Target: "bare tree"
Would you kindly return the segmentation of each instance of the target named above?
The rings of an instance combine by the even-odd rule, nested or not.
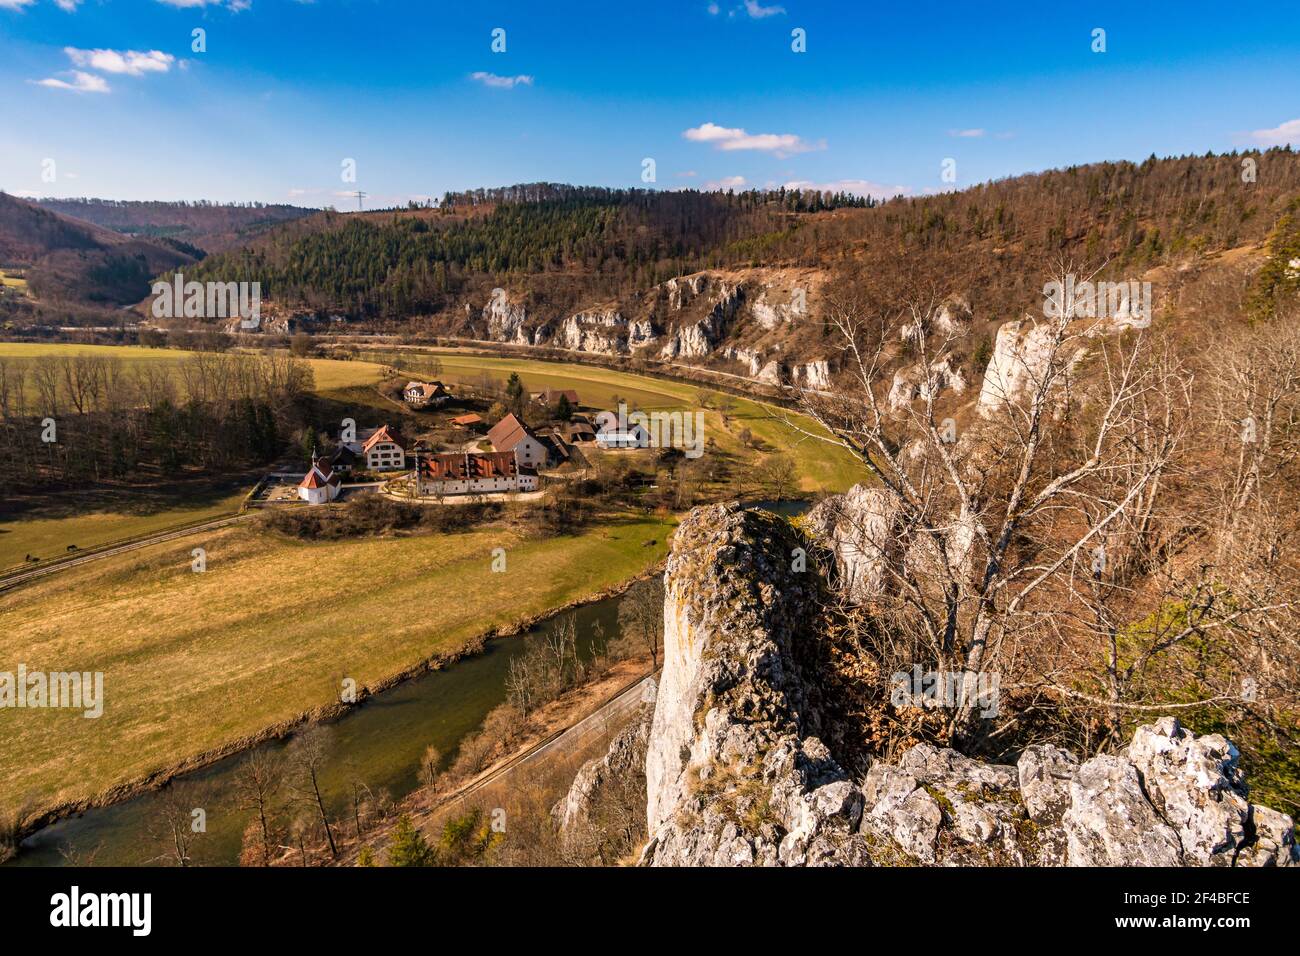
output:
[[[664,615],[664,592],[662,580],[656,576],[633,586],[624,595],[619,604],[618,617],[620,628],[625,638],[651,655],[653,669],[658,670],[662,642]]]
[[[260,865],[269,866],[273,856],[273,851],[279,840],[276,822],[278,811],[275,801],[283,782],[284,769],[283,759],[265,748],[255,748],[241,761],[234,774],[234,788],[239,809],[253,812],[261,846]]]
[[[160,852],[158,859],[180,867],[187,867],[197,864],[196,851],[206,832],[206,810],[211,794],[206,787],[191,781],[174,781],[166,786],[157,796],[153,815],[147,827],[149,834]]]
[[[327,759],[332,737],[326,728],[317,726],[298,736],[290,746],[291,786],[301,803],[315,812],[324,831],[332,856],[337,857],[338,852],[331,825],[321,792],[320,775]]]
[[[994,356],[980,404],[959,435],[955,418],[942,412],[947,374],[961,331],[939,328],[940,298],[932,295],[910,299],[896,315],[871,319],[850,302],[833,305],[828,316],[846,350],[851,386],[831,395],[804,390],[799,401],[826,433],[787,420],[808,439],[833,443],[855,455],[871,478],[878,505],[859,530],[880,557],[880,590],[892,598],[880,605],[895,652],[943,671],[977,673],[1023,666],[1024,648],[1047,643],[1075,618],[1069,602],[1080,574],[1086,579],[1107,568],[1108,553],[1132,551],[1136,561],[1150,545],[1150,520],[1157,490],[1186,435],[1192,377],[1168,349],[1154,348],[1150,334],[1139,330],[1116,336],[1107,319],[1085,313],[1078,302],[1064,301],[1058,314],[1024,320],[1012,355]],[[918,397],[904,410],[889,409],[884,402],[885,374],[900,326],[919,380]],[[948,733],[958,740],[977,736],[974,698],[963,695],[949,716]],[[1053,278],[1064,286],[1073,269],[1062,263]],[[1039,679],[1034,686],[1057,693],[1067,688]],[[1094,617],[1104,632],[1114,624]]]

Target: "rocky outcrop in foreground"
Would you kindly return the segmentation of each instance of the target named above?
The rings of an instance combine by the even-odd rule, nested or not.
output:
[[[696,510],[678,530],[666,573],[664,669],[646,747],[648,841],[641,858],[647,865],[1205,865],[1272,866],[1298,863],[1290,817],[1250,802],[1234,746],[1220,735],[1195,736],[1170,716],[1138,729],[1126,752],[1083,760],[1052,746],[1029,747],[1014,765],[991,765],[923,743],[892,763],[876,762],[861,779],[853,779],[817,735],[820,722],[812,691],[818,677],[803,673],[796,649],[821,593],[816,571],[791,558],[801,543],[786,522],[766,513],[718,506]]]

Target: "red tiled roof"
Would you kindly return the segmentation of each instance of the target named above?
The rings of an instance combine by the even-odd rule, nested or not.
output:
[[[482,423],[482,418],[476,414],[468,414],[451,419],[451,422],[456,425],[467,425]]]
[[[404,449],[406,445],[405,441],[399,433],[387,425],[383,425],[370,435],[366,440],[362,448],[364,454],[376,445],[385,442],[390,442]]]
[[[508,414],[489,430],[487,437],[497,452],[510,452],[526,437],[535,438],[525,425],[513,414]]]
[[[575,407],[579,405],[579,398],[576,390],[570,389],[557,389],[549,388],[539,393],[538,400],[547,406],[557,404],[562,396],[566,398],[571,406]]]
[[[513,454],[502,452],[487,453],[449,453],[432,455],[421,459],[420,465],[421,477],[430,480],[465,480],[494,478],[498,477],[509,478],[517,474],[518,470]]]
[[[316,489],[339,481],[333,473],[328,463],[320,463],[313,460],[313,465],[298,487],[309,489]]]
[[[444,385],[440,381],[428,382],[417,382],[413,381],[408,383],[405,389],[408,393],[417,389],[423,397],[427,399],[445,393]]]

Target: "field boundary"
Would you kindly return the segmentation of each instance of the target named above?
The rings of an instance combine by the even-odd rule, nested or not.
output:
[[[82,550],[41,563],[0,570],[0,593],[26,582],[91,561],[186,536],[204,530],[214,529],[228,525],[251,515],[242,508],[238,511],[179,525],[146,535],[137,536]]]

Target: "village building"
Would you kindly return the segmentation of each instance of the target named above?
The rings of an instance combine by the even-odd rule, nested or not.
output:
[[[366,470],[375,471],[400,470],[406,468],[406,450],[409,443],[394,429],[386,424],[377,428],[364,430],[358,434],[357,441],[345,444],[349,451],[355,454]]]
[[[485,424],[482,418],[476,414],[471,413],[459,416],[451,418],[451,424],[456,427],[477,432],[482,430]]]
[[[561,389],[549,388],[537,393],[532,393],[530,397],[534,403],[550,408],[558,405],[562,397],[567,400],[570,407],[575,410],[579,408],[580,404],[578,393],[572,389]]]
[[[548,461],[553,465],[564,465],[574,460],[575,450],[566,438],[562,429],[555,428],[538,433],[537,438],[546,449]]]
[[[562,433],[567,441],[574,443],[590,443],[596,441],[596,428],[586,416],[576,415],[570,421],[562,426]]]
[[[423,496],[448,496],[452,495],[527,492],[537,490],[539,481],[536,469],[520,464],[513,453],[500,451],[489,453],[445,453],[420,457],[417,473],[417,492]]]
[[[340,445],[327,460],[331,469],[341,474],[348,474],[353,470],[359,460],[357,453],[346,445]]]
[[[603,449],[647,448],[650,444],[650,434],[641,424],[633,424],[621,429],[615,425],[603,428],[595,434],[596,444]]]
[[[490,429],[487,436],[495,451],[500,452],[512,453],[522,467],[541,468],[548,466],[550,458],[546,447],[538,437],[513,414],[508,414]]]
[[[328,461],[313,456],[310,470],[298,485],[298,494],[301,499],[312,505],[324,504],[334,500],[338,496],[340,488],[340,480],[338,475],[332,468]]]
[[[447,402],[451,396],[441,381],[428,382],[412,381],[406,384],[403,391],[403,395],[405,402],[415,408],[434,407],[439,407]]]

